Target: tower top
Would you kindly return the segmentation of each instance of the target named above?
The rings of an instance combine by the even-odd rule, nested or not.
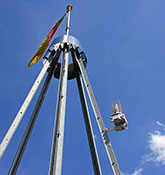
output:
[[[70,24],[70,13],[72,9],[72,5],[68,5],[67,8],[67,17],[66,30],[66,35],[70,35],[69,34],[70,26],[69,28]]]
[[[67,12],[72,10],[72,5],[68,5],[67,8]]]

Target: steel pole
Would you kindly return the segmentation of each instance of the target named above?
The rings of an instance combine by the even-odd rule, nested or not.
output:
[[[66,35],[69,35],[70,25],[70,13],[72,9],[72,7],[73,6],[69,5],[67,7],[67,17],[66,30]]]
[[[67,47],[69,46],[65,45],[64,47],[62,63],[61,62],[60,79],[59,88],[58,93],[56,109],[55,121],[53,135],[52,146],[51,151],[51,155],[49,167],[49,175],[61,175],[62,164],[63,148],[64,131],[65,119],[65,110],[66,104],[67,86],[68,67],[68,61],[69,53]]]
[[[40,84],[47,70],[50,65],[49,61],[46,61],[46,62],[43,67],[34,84],[29,92],[29,93],[24,101],[24,103],[23,103],[14,120],[7,132],[1,144],[0,145],[0,160],[5,151],[16,130],[20,123],[28,107]],[[50,58],[51,61],[53,56],[53,55],[51,53]]]
[[[52,62],[49,70],[48,75],[46,79],[41,92],[35,107],[29,122],[26,129],[23,137],[20,144],[14,159],[8,174],[11,175],[15,175],[21,160],[27,144],[31,134],[33,128],[39,112],[43,102],[45,96],[50,83],[50,81],[54,72],[55,66],[57,62],[61,52],[60,48],[57,52],[55,57]]]
[[[93,109],[95,116],[100,132],[104,145],[106,149],[107,154],[112,168],[114,175],[121,175],[120,169],[117,161],[111,144],[103,121],[97,104],[96,101],[93,91],[88,78],[87,74],[85,70],[84,65],[82,61],[82,59],[76,59],[76,60],[78,64],[79,69],[82,75],[87,92]]]
[[[100,175],[102,174],[99,160],[97,152],[96,144],[95,143],[93,131],[89,113],[84,89],[82,79],[80,76],[79,69],[78,71],[78,66],[75,60],[76,54],[76,52],[74,51],[72,51],[72,56],[74,64],[76,71],[76,76],[77,84],[79,92],[80,99],[83,113],[85,125],[88,139],[90,151],[93,165],[95,175]]]

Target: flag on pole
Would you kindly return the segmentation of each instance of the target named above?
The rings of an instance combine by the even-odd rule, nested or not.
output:
[[[39,47],[37,51],[32,58],[29,63],[28,66],[29,67],[33,64],[35,64],[42,56],[46,50],[48,46],[51,39],[58,28],[59,26],[66,14],[61,18],[57,21],[57,22],[52,28],[49,32],[47,36],[44,40]]]

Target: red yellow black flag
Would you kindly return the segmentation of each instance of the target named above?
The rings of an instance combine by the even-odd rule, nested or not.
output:
[[[39,47],[37,51],[32,58],[29,63],[28,66],[29,67],[33,64],[35,64],[42,56],[46,50],[49,45],[49,43],[51,39],[61,23],[66,14],[63,16],[63,17],[58,20],[56,24],[52,27],[47,36],[43,41]]]

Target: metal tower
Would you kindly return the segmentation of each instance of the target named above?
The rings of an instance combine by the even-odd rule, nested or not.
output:
[[[76,78],[83,113],[89,145],[93,166],[95,175],[100,175],[102,174],[98,156],[91,122],[85,95],[84,86],[85,85],[95,116],[106,151],[113,171],[114,175],[121,175],[120,170],[111,145],[110,141],[108,137],[107,132],[113,129],[120,130],[125,129],[127,122],[124,115],[118,110],[113,110],[114,114],[111,116],[112,120],[115,124],[115,126],[111,128],[105,128],[100,112],[89,81],[85,68],[87,63],[87,59],[79,41],[73,36],[69,35],[70,25],[70,13],[72,9],[71,4],[67,8],[67,14],[66,35],[61,36],[55,39],[50,46],[43,58],[44,62],[44,65],[29,93],[16,116],[5,137],[0,145],[0,158],[2,156],[9,143],[30,103],[42,80],[47,71],[48,74],[36,104],[33,112],[26,129],[10,169],[9,171],[9,175],[15,175],[27,144],[29,139],[38,114],[42,104],[52,77],[53,75],[59,79],[59,85],[57,101],[55,119],[53,135],[51,153],[49,168],[49,175],[61,175],[62,164],[63,144],[64,135],[65,115],[66,98],[67,90],[67,80],[71,79]],[[68,64],[69,52],[71,52],[73,62],[72,64]],[[64,53],[61,59],[61,63],[58,62],[61,53]]]

